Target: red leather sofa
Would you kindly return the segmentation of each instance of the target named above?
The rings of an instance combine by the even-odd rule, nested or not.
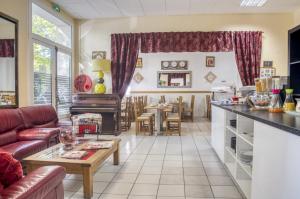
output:
[[[0,109],[0,149],[11,153],[16,159],[21,160],[26,157],[33,154],[38,152],[57,143],[58,143],[58,135],[60,130],[61,124],[59,123],[57,114],[54,108],[51,106],[45,105],[47,106],[34,106],[15,109]]]
[[[64,193],[62,181],[65,176],[65,171],[63,167],[57,166],[46,166],[37,169],[13,184],[3,190],[0,194],[0,198],[5,199],[64,199]]]

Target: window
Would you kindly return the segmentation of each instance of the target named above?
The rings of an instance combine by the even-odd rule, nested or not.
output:
[[[34,74],[34,104],[52,104],[52,73],[51,69],[52,69],[51,65],[52,59],[52,53],[50,48],[41,45],[34,42],[33,47],[33,57],[34,63],[33,61],[34,70],[33,68]]]
[[[70,83],[71,75],[71,56],[62,52],[58,52],[57,55],[57,63],[60,67],[60,68],[57,72],[57,102],[58,114],[61,115],[65,115],[69,113],[69,108],[71,104],[72,100],[71,98],[72,94],[71,81]]]
[[[32,6],[32,28],[33,50],[34,94],[34,104],[51,104],[56,107],[59,116],[61,117],[69,114],[69,108],[71,104],[72,87],[71,84],[72,53],[71,49],[72,33],[72,26],[66,23],[60,19],[33,3]]]
[[[33,33],[47,39],[69,48],[71,48],[71,31],[71,26],[54,16],[49,13],[38,6],[34,4],[32,4],[32,33]]]

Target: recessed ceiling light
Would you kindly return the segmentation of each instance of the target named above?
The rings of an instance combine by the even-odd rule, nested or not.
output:
[[[268,0],[241,0],[240,6],[243,7],[259,7],[263,6],[266,2]]]

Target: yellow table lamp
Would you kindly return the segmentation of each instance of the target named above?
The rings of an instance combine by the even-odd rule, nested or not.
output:
[[[94,93],[99,94],[104,94],[106,91],[106,86],[104,84],[104,72],[109,72],[110,70],[111,63],[110,60],[104,59],[94,59],[93,62],[93,72],[97,72],[98,73],[98,77],[96,81],[96,83],[94,89]]]

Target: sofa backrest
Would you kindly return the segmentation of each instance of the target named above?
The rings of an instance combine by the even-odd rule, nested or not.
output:
[[[21,115],[24,122],[25,128],[52,128],[56,127],[58,121],[58,117],[56,112],[54,108],[50,105],[40,105],[36,106],[32,106],[19,108],[19,111]]]
[[[18,130],[23,128],[24,126],[24,124],[21,116],[18,110],[19,109],[0,109],[0,146],[15,142],[17,139],[17,132]]]

